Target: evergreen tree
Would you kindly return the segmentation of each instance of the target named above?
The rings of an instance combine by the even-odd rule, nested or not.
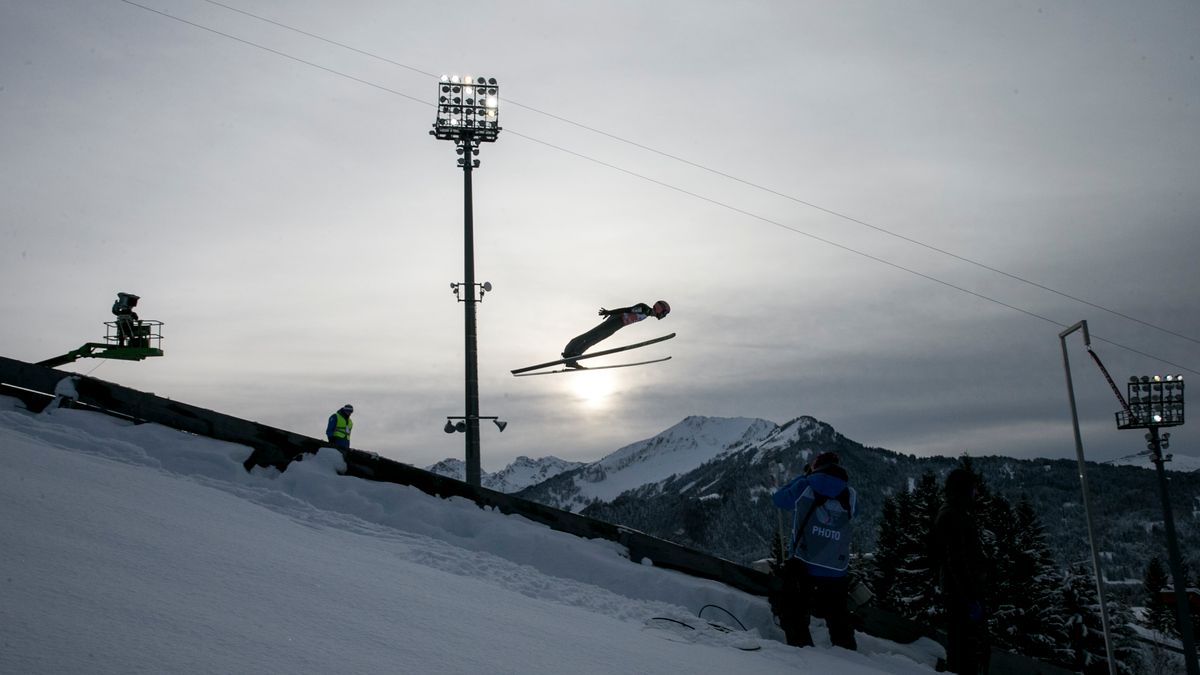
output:
[[[1191,585],[1190,580],[1192,579],[1191,568],[1187,559],[1181,560],[1181,570],[1182,584],[1185,593],[1188,593],[1189,587],[1195,588],[1200,585],[1200,576],[1196,577],[1198,581],[1196,585]],[[1200,639],[1200,617],[1194,608],[1190,613],[1194,639]],[[1178,616],[1175,626],[1176,626],[1176,635],[1181,634],[1179,629]]]
[[[1083,673],[1106,672],[1106,648],[1104,642],[1102,619],[1098,607],[1093,578],[1081,562],[1070,566],[1065,574],[1061,593],[1062,605],[1066,619],[1066,641],[1064,652],[1060,653],[1060,662]]]
[[[900,502],[906,510],[898,513],[899,523],[894,580],[890,590],[890,601],[902,616],[924,622],[929,622],[941,607],[936,591],[936,572],[930,559],[929,540],[933,522],[942,501],[938,478],[930,471],[922,475],[914,489]]]
[[[1194,644],[1200,644],[1200,612],[1192,610],[1191,619],[1193,630]],[[1195,606],[1191,594],[1194,592],[1200,593],[1200,574],[1197,574],[1195,581],[1189,589],[1189,602],[1193,603],[1191,606]]]
[[[1066,641],[1065,625],[1066,620],[1061,611],[1058,591],[1059,575],[1046,539],[1045,530],[1028,498],[1023,496],[1015,509],[1013,546],[1009,561],[1006,606],[1011,607],[1012,615],[1008,623],[997,621],[995,635],[999,643],[1009,646],[1014,651],[1039,659],[1053,661],[1056,649]]]
[[[1108,671],[1106,648],[1100,605],[1095,592],[1095,580],[1084,563],[1074,563],[1066,572],[1061,590],[1062,604],[1066,617],[1066,632],[1067,640],[1059,654],[1058,663],[1088,675],[1105,675]],[[1109,628],[1112,640],[1117,672],[1129,675],[1137,673],[1141,657],[1131,628],[1132,614],[1128,607],[1120,603],[1109,601]]]
[[[1125,603],[1109,600],[1110,628],[1114,645],[1114,653],[1117,663],[1119,673],[1126,673],[1130,675],[1136,675],[1142,671],[1143,653],[1134,630],[1135,618],[1131,607]]]
[[[1143,622],[1145,626],[1166,636],[1179,636],[1173,611],[1169,603],[1163,601],[1161,594],[1169,585],[1167,574],[1162,562],[1158,556],[1153,556],[1147,564],[1143,580],[1144,604],[1146,611],[1145,617]]]
[[[989,631],[999,645],[1011,648],[1015,641],[1017,624],[1024,618],[1027,608],[1019,599],[1021,581],[1015,577],[1017,546],[1017,534],[1010,504],[1000,494],[985,494],[977,503],[977,510],[985,556],[989,561],[987,591],[984,602],[989,609]],[[977,483],[983,486],[982,477],[977,476]]]
[[[893,496],[894,513],[890,524],[891,532],[888,536],[892,539],[894,544],[887,561],[880,561],[888,566],[885,573],[885,590],[881,595],[882,605],[902,615],[904,603],[901,594],[900,571],[903,566],[910,537],[906,532],[912,522],[910,516],[914,501],[912,492],[905,490]]]
[[[895,579],[895,573],[899,560],[899,543],[898,502],[904,493],[887,497],[883,501],[877,535],[875,553],[873,558],[871,576],[873,589],[878,602],[881,606],[891,609],[896,609],[890,600],[892,587]]]
[[[1171,617],[1169,631],[1163,631],[1164,635],[1168,635],[1177,638],[1181,636],[1180,619],[1177,606],[1177,601],[1173,595],[1165,602],[1166,612]],[[1181,577],[1183,581],[1184,592],[1188,593],[1191,576],[1191,568],[1185,559],[1181,564]],[[1194,639],[1200,640],[1200,617],[1193,607],[1190,613]],[[1175,589],[1173,575],[1168,575],[1164,569],[1164,589],[1173,593]],[[1200,585],[1200,575],[1196,579],[1196,584],[1190,587],[1194,588]],[[1159,567],[1162,568],[1162,564],[1159,560]],[[1158,560],[1157,556],[1154,560]]]

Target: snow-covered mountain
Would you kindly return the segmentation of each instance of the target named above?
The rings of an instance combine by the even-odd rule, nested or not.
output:
[[[746,565],[765,556],[777,518],[768,498],[777,482],[770,469],[779,464],[789,477],[799,472],[816,453],[831,451],[840,454],[858,492],[859,512],[868,525],[856,533],[856,544],[866,551],[874,550],[877,523],[886,497],[912,488],[927,471],[943,477],[959,460],[955,457],[919,457],[864,446],[842,436],[828,424],[804,415],[781,425],[762,419],[691,416],[653,437],[626,446],[595,462],[581,465],[552,458],[537,460],[522,458],[503,471],[484,476],[483,485],[538,502],[627,526]],[[1073,507],[1080,497],[1075,460],[1021,460],[1007,457],[973,456],[974,465],[991,485],[1014,503],[1023,497],[1031,498],[1040,513],[1064,513],[1060,518],[1047,518],[1045,526],[1063,561],[1087,557],[1086,542],[1073,535],[1082,528],[1082,513]],[[1139,579],[1148,548],[1156,546],[1153,523],[1162,521],[1158,485],[1152,471],[1134,471],[1132,467],[1154,469],[1145,456],[1130,460],[1093,465],[1088,474],[1094,494],[1122,493],[1122,509],[1104,521],[1103,528],[1119,534],[1105,535],[1110,574],[1117,578]],[[1193,555],[1192,539],[1200,524],[1200,474],[1193,470],[1200,460],[1177,454],[1166,469],[1183,474],[1172,480],[1171,495],[1186,555]],[[430,469],[456,478],[463,475],[462,461],[447,460]]]
[[[503,469],[494,473],[481,472],[481,485],[486,488],[506,493],[513,493],[542,482],[561,473],[585,466],[585,462],[572,462],[552,456],[535,459],[520,455],[516,460]],[[424,468],[434,473],[459,480],[465,480],[465,462],[459,459],[449,458]]]
[[[728,418],[691,416],[655,436],[624,447],[598,461],[561,474],[521,493],[530,499],[576,512],[595,502],[608,502],[627,492],[661,484],[674,476],[684,475],[711,461],[733,453],[770,450],[793,445],[805,435],[813,433],[824,426],[812,418],[801,418],[781,427],[773,422],[755,418]]]
[[[691,416],[654,437],[624,447],[596,462],[564,472],[518,493],[521,497],[626,526],[747,565],[767,554],[777,514],[768,497],[776,484],[771,468],[781,464],[789,477],[798,473],[817,452],[838,452],[858,492],[859,511],[866,525],[855,534],[855,542],[865,551],[874,550],[877,523],[887,496],[911,489],[927,471],[941,478],[960,461],[955,457],[920,457],[864,446],[842,436],[828,424],[804,415],[780,426],[762,419]],[[1031,499],[1039,513],[1061,513],[1062,517],[1046,518],[1047,531],[1063,561],[1087,557],[1086,541],[1074,535],[1082,529],[1077,468],[1075,460],[1034,460],[972,455],[974,464],[991,486],[1015,503],[1023,497]],[[1088,475],[1094,495],[1120,493],[1122,507],[1102,523],[1110,574],[1117,578],[1139,579],[1149,549],[1156,546],[1154,522],[1162,522],[1158,484],[1153,472],[1108,464],[1092,464]],[[1193,535],[1200,526],[1200,474],[1189,471],[1193,458],[1178,455],[1166,467],[1173,472],[1186,472],[1172,479],[1171,495],[1186,556],[1194,555]],[[1138,457],[1138,468],[1154,468],[1144,457]]]
[[[482,474],[482,486],[505,493],[523,492],[523,496],[553,506],[577,512],[595,502],[611,502],[622,494],[636,492],[643,495],[656,492],[671,476],[682,476],[711,461],[733,453],[750,450],[763,455],[800,444],[803,461],[813,453],[803,444],[831,440],[838,434],[828,425],[806,415],[781,425],[759,418],[690,416],[655,436],[623,447],[595,462],[573,462],[551,456],[535,459],[522,456],[500,471]],[[460,459],[448,458],[425,468],[431,472],[460,480],[465,480],[465,463]],[[1165,466],[1166,470],[1188,473],[1200,472],[1200,457],[1175,455]],[[1154,466],[1144,454],[1105,462],[1114,466],[1134,466],[1153,470]]]
[[[577,495],[586,500],[610,501],[622,493],[690,471],[728,451],[760,442],[777,429],[777,425],[766,420],[747,418],[722,418],[690,416],[656,436],[624,447],[581,470],[576,483],[579,489]]]

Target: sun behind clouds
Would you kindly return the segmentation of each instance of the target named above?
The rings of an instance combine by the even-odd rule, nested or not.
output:
[[[605,406],[616,388],[616,377],[613,373],[606,371],[571,373],[570,387],[578,401],[590,408],[600,408]]]

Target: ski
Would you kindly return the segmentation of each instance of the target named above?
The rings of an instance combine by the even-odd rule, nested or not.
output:
[[[661,358],[631,363],[590,367],[570,368],[566,368],[551,370],[544,370],[533,372],[528,372],[514,373],[514,376],[519,377],[582,371],[629,367],[654,363],[665,361],[673,358],[669,356]]]
[[[672,333],[665,336],[633,344],[592,353],[585,354],[569,359],[564,358],[535,365],[516,369],[511,371],[513,375],[517,375],[531,371],[540,369],[573,361],[597,357],[620,352],[653,344],[667,340],[675,337],[676,333]]]

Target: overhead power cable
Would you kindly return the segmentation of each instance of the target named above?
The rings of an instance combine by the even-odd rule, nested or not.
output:
[[[357,53],[361,55],[393,65],[436,79],[440,77],[439,75],[357,48],[350,45],[327,38],[271,19],[215,0],[204,0],[208,3],[255,19],[313,39]],[[506,99],[504,103],[512,103]]]
[[[1059,328],[1068,328],[1067,324],[980,293],[871,254],[726,203],[635,172],[557,145],[516,132],[509,129],[508,133],[597,164],[605,167],[732,211],[871,260],[1006,308],[1049,323]],[[1093,332],[1092,338],[1145,357],[1153,359],[1193,374],[1200,375],[1198,371],[1103,337]]]
[[[341,77],[432,107],[434,105],[425,99],[407,94],[403,92],[339,71],[321,65],[266,46],[261,44],[244,39],[198,23],[193,22],[130,0],[120,0],[121,2],[193,27],[276,55],[323,71]]]
[[[984,263],[846,214],[687,159],[679,156],[570,119],[506,98],[505,102],[555,120],[718,176],[868,228],[892,237],[1039,289],[1173,336],[1199,344],[1199,339],[1155,324]],[[215,0],[204,0],[208,3],[361,55],[436,79],[438,75],[404,63],[321,36]]]
[[[743,209],[563,147],[506,128],[507,133],[628,175],[761,221],[891,267],[1065,329],[1067,324],[943,280],[916,270]],[[826,208],[799,199],[622,138],[506,99],[508,103],[521,107],[736,181],[941,253],[1089,306],[1190,341],[1200,343],[1197,339],[1169,330],[988,266]],[[131,0],[119,0],[124,3],[184,24],[371,87],[432,107],[432,102],[313,62],[147,6]],[[213,0],[204,1],[348,50],[435,78],[431,73],[250,13]],[[1198,375],[1199,371],[1092,333],[1090,337],[1138,355],[1157,360],[1167,365]]]

